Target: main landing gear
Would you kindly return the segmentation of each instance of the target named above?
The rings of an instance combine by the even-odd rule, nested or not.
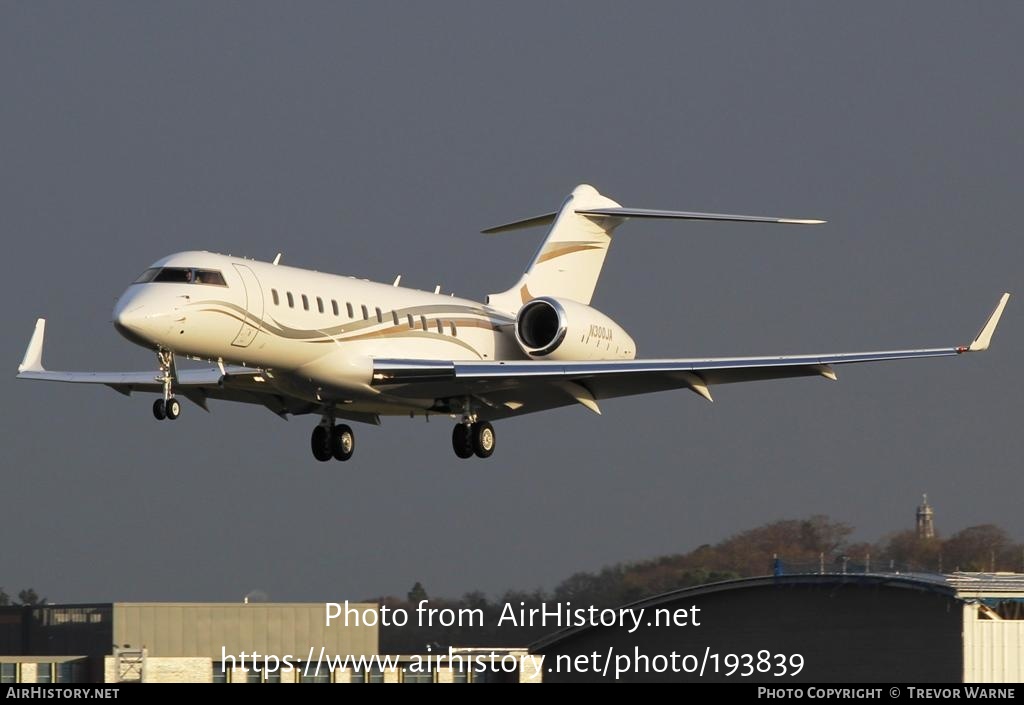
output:
[[[181,404],[173,395],[172,385],[175,376],[173,352],[160,350],[157,354],[160,371],[160,376],[155,379],[163,384],[163,396],[155,401],[152,408],[153,415],[158,420],[174,420],[181,414]]]
[[[334,424],[326,420],[313,429],[311,440],[311,449],[314,456],[318,461],[324,462],[333,458],[340,461],[347,461],[353,456],[355,444],[354,433],[347,424]]]
[[[155,400],[152,409],[154,417],[158,420],[174,420],[180,415],[181,409],[180,401],[172,397],[168,400],[160,399]]]
[[[456,425],[453,430],[452,439],[453,448],[458,458],[466,459],[474,455],[481,458],[488,458],[493,454],[496,443],[495,433],[493,427],[489,422],[483,421],[472,422],[468,420]]]

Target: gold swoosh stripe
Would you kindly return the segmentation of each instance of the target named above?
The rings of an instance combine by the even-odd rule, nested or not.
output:
[[[395,327],[392,323],[385,329],[341,337],[330,336],[324,331],[301,331],[296,329],[278,328],[263,321],[261,325],[253,325],[259,323],[247,315],[241,317],[233,311],[245,309],[229,303],[219,301],[215,303],[227,306],[230,310],[226,311],[221,309],[206,307],[199,311],[217,313],[227,316],[244,324],[252,325],[269,334],[296,341],[317,344],[337,342],[341,343],[359,340],[410,337],[440,339],[460,346],[471,352],[479,359],[483,359],[482,355],[468,343],[455,337],[421,329],[409,328],[407,323]],[[442,320],[445,324],[455,323],[457,328],[476,328],[493,329],[493,324],[477,319],[451,318]],[[373,325],[381,325],[373,321]]]
[[[576,252],[597,249],[605,249],[603,245],[576,243],[553,245],[546,248],[536,260],[534,264],[537,264]]]

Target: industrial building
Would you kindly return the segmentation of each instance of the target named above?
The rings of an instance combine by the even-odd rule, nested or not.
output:
[[[326,627],[325,603],[106,603],[0,608],[0,683],[124,683],[129,682],[314,683],[418,683],[541,682],[540,673],[525,649],[455,649],[438,654],[379,654],[377,625],[335,623]],[[378,610],[375,603],[362,603],[350,605],[361,612]]]
[[[324,603],[118,603],[0,607],[0,683],[220,682],[225,683],[397,683],[726,681],[787,683],[826,682],[1024,682],[1024,574],[950,574],[798,574],[741,579],[679,590],[603,613],[637,617],[612,626],[581,626],[559,630],[526,649],[425,647],[422,654],[380,654],[377,625],[326,623]],[[375,612],[377,604],[359,603],[352,608]]]
[[[632,633],[625,626],[567,628],[530,646],[532,654],[544,655],[544,682],[626,681],[633,682],[721,681],[768,682],[778,685],[805,682],[889,682],[893,683],[1024,682],[1024,574],[957,573],[950,575],[912,574],[828,574],[782,575],[735,580],[679,590],[630,605],[631,610],[644,610],[641,626]],[[665,623],[681,609],[692,618],[684,627]],[[699,615],[699,625],[691,624],[694,607]],[[609,670],[602,672],[603,660],[611,659]],[[667,657],[675,653],[675,669]]]

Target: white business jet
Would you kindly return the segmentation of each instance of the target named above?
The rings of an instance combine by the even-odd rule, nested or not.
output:
[[[858,353],[692,359],[636,359],[636,343],[619,324],[589,305],[615,229],[628,219],[660,218],[811,225],[824,221],[625,208],[584,184],[575,189],[559,211],[483,231],[491,233],[550,224],[547,237],[518,282],[506,291],[488,296],[483,303],[433,292],[328,274],[266,262],[196,251],[173,254],[154,263],[121,295],[113,311],[114,327],[130,341],[157,352],[158,372],[62,372],[45,370],[42,363],[45,319],[39,319],[18,372],[19,378],[106,385],[126,395],[136,391],[160,393],[151,410],[157,419],[176,419],[182,411],[178,395],[206,409],[208,398],[259,404],[284,417],[290,414],[318,414],[322,419],[312,432],[311,447],[316,460],[349,460],[356,446],[353,431],[344,421],[379,424],[384,415],[448,415],[457,420],[451,439],[457,457],[489,457],[496,447],[493,421],[577,403],[598,414],[600,401],[615,397],[686,388],[711,401],[711,388],[720,384],[818,375],[835,381],[834,365],[943,356],[986,350],[1009,297],[1005,293],[976,338],[968,346]],[[210,369],[178,369],[175,357],[210,361]]]

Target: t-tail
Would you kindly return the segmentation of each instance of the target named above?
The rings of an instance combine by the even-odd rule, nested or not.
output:
[[[793,224],[819,224],[826,221],[695,212],[624,208],[589,185],[583,184],[574,189],[558,212],[545,214],[487,229],[484,233],[493,234],[537,226],[551,225],[547,235],[525,272],[515,285],[506,291],[490,295],[486,302],[500,310],[515,314],[523,304],[541,295],[568,299],[590,305],[615,229],[630,218],[735,221]]]

